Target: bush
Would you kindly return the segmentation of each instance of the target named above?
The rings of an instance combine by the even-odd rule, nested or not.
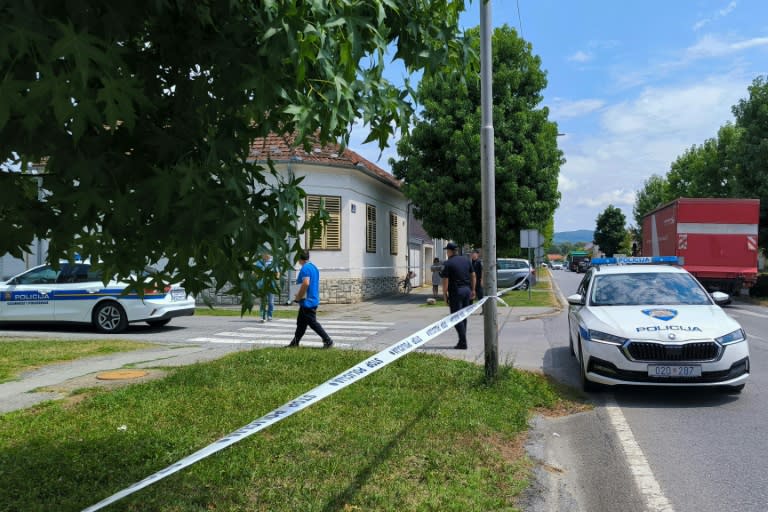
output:
[[[750,289],[749,295],[753,297],[768,297],[768,274],[759,274],[756,284]]]

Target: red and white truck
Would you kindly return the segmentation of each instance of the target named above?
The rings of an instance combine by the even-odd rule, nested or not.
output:
[[[698,279],[710,291],[718,290],[737,296],[742,289],[752,287],[757,280],[758,262],[759,199],[709,198],[679,198],[648,213],[643,219],[643,256],[677,256],[681,265]]]

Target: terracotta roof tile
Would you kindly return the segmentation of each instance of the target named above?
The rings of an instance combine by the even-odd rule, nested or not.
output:
[[[400,189],[401,182],[388,172],[348,148],[342,150],[339,144],[328,144],[324,146],[314,143],[308,152],[304,150],[303,146],[295,146],[295,137],[291,135],[271,135],[266,137],[255,139],[251,146],[250,156],[257,161],[266,161],[269,157],[275,162],[285,162],[294,161],[345,168],[353,168],[361,171],[395,188]]]

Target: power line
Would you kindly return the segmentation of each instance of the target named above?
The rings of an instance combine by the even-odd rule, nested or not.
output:
[[[520,14],[519,0],[516,0],[517,10],[519,23],[520,31],[520,35],[521,39],[524,39],[523,32],[521,15]]]

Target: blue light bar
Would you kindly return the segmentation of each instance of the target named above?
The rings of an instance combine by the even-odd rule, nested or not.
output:
[[[608,258],[594,258],[590,261],[593,266],[597,265],[616,264],[678,264],[678,256],[654,256],[652,257],[624,257],[616,258],[612,257]]]

